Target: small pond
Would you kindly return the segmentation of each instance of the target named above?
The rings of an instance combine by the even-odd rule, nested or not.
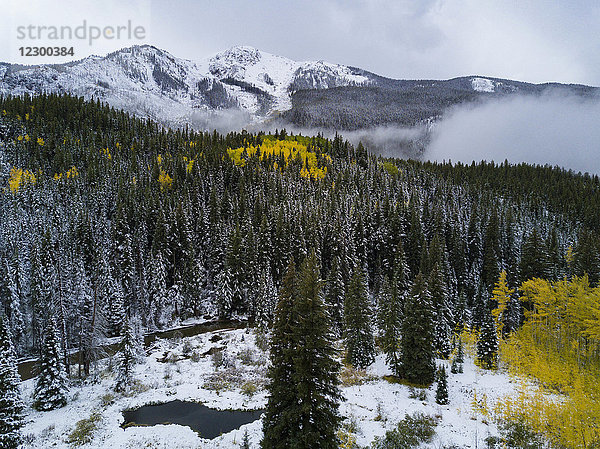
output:
[[[144,406],[137,409],[122,412],[125,420],[122,427],[135,426],[150,426],[160,424],[177,424],[189,427],[198,433],[202,438],[211,439],[238,428],[243,425],[259,419],[264,410],[248,411],[224,411],[212,409],[198,403],[176,400],[161,404]]]

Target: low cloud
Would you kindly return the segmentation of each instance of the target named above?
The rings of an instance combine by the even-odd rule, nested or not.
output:
[[[467,163],[483,160],[501,162],[506,159],[512,163],[526,162],[530,163],[556,165],[577,171],[600,174],[600,97],[586,98],[549,93],[541,96],[516,96],[476,105],[464,106],[453,109],[434,128],[430,144],[423,158],[438,161],[449,160]]]
[[[210,110],[197,110],[183,119],[184,123],[190,122],[192,126],[195,130],[210,131],[216,130],[220,133],[225,134],[231,131],[239,131],[248,127],[251,121],[251,117],[248,112],[238,109],[223,109],[214,111]]]

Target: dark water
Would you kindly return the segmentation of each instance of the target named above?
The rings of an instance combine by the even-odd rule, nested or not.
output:
[[[166,338],[187,337],[205,333],[232,328],[242,328],[246,326],[246,322],[230,320],[224,320],[192,325],[176,329],[152,332],[144,335],[144,346],[148,348],[157,338],[168,339]],[[27,380],[37,376],[39,362],[35,359],[28,360],[18,363],[18,370],[22,381]],[[105,357],[115,354],[118,349],[118,343],[104,345],[100,349]],[[79,354],[76,352],[70,355],[70,363],[74,365],[79,359]]]
[[[144,406],[135,410],[123,411],[124,420],[122,427],[127,427],[132,425],[147,426],[162,424],[177,424],[189,427],[198,433],[202,438],[211,439],[238,428],[243,425],[259,419],[263,411],[223,411],[212,409],[197,403],[176,400],[161,404]]]

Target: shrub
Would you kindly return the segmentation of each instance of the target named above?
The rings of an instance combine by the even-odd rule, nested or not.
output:
[[[191,361],[196,363],[200,361],[201,355],[197,350],[193,350],[190,356]]]
[[[77,422],[74,429],[69,435],[67,439],[68,443],[76,446],[80,446],[92,442],[94,432],[98,429],[102,416],[97,412],[93,412],[90,416]]]
[[[503,423],[500,427],[500,437],[492,436],[486,438],[486,442],[489,449],[503,448],[510,449],[540,449],[545,447],[544,442],[540,435],[536,434],[524,421],[511,421]]]
[[[246,348],[238,353],[238,357],[242,364],[249,365],[253,365],[257,364],[256,359],[256,352],[249,348]]]
[[[368,375],[365,370],[359,369],[347,364],[344,364],[340,372],[340,382],[342,386],[346,387],[358,385],[361,385],[369,381],[376,379],[376,376]]]
[[[247,395],[245,396],[251,397],[258,391],[258,387],[255,383],[251,381],[246,381],[241,387],[242,394]]]
[[[427,399],[427,390],[423,388],[421,388],[409,387],[409,398],[413,399],[417,399],[421,401],[426,401]]]
[[[398,423],[396,429],[386,432],[385,438],[376,438],[372,445],[372,449],[409,449],[418,447],[423,443],[428,443],[432,441],[437,423],[436,419],[430,416],[418,412],[411,415],[406,415],[405,418]]]
[[[115,395],[111,393],[105,393],[101,398],[101,405],[102,407],[106,407],[114,403]]]
[[[235,362],[224,350],[220,350],[213,353],[211,357],[212,362],[215,369],[220,368],[235,368]]]
[[[255,343],[258,349],[259,349],[264,352],[268,351],[270,346],[269,335],[265,332],[259,329],[255,329]]]
[[[191,343],[190,338],[186,339],[185,338],[182,349],[182,353],[187,356],[189,356],[193,349],[193,345]]]

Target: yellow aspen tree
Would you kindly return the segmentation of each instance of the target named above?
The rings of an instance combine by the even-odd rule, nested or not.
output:
[[[497,308],[493,309],[492,313],[496,326],[499,335],[502,335],[502,331],[504,324],[503,316],[511,296],[514,292],[514,289],[509,289],[506,280],[507,275],[505,270],[502,270],[498,280],[492,292],[492,301],[496,301],[498,305]]]

